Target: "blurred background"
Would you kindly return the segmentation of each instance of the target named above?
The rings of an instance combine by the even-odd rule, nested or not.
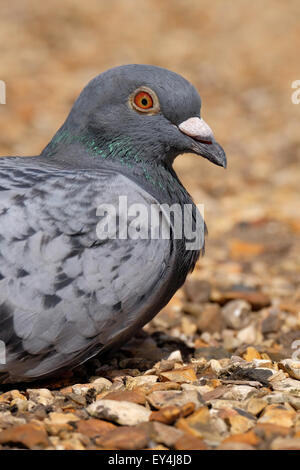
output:
[[[110,67],[128,63],[147,63],[169,68],[190,80],[199,90],[203,102],[202,115],[214,131],[216,138],[226,149],[229,168],[225,171],[196,156],[187,155],[177,158],[176,167],[179,176],[197,203],[204,203],[209,234],[205,256],[200,262],[193,276],[210,282],[213,289],[239,288],[244,289],[258,289],[270,297],[274,306],[296,311],[300,302],[299,280],[300,184],[300,106],[292,103],[292,82],[300,78],[300,2],[296,0],[285,2],[278,0],[225,2],[221,0],[174,0],[170,1],[152,0],[53,0],[47,3],[36,0],[2,0],[0,8],[0,77],[7,85],[7,105],[0,105],[0,155],[33,155],[40,152],[64,120],[77,95],[90,79]],[[300,325],[298,316],[293,327]]]

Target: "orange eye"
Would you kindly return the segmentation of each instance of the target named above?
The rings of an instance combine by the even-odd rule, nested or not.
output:
[[[134,104],[139,108],[143,110],[147,110],[153,107],[153,100],[150,94],[144,91],[141,91],[137,93],[134,98]]]
[[[158,98],[155,92],[146,86],[141,86],[132,93],[129,97],[128,103],[131,108],[140,113],[149,114],[156,114],[160,112],[160,106]]]

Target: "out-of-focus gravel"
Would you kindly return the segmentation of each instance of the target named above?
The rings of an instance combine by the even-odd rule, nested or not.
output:
[[[299,256],[300,106],[292,103],[292,82],[300,78],[299,52],[300,48],[299,1],[270,0],[249,2],[242,0],[232,5],[220,0],[198,2],[190,0],[166,2],[156,0],[128,1],[70,0],[50,2],[3,0],[1,4],[0,27],[1,79],[7,84],[7,105],[0,105],[0,155],[33,155],[41,150],[64,119],[76,96],[89,79],[107,68],[124,63],[149,63],[167,67],[184,75],[196,85],[202,96],[203,114],[227,152],[229,165],[226,172],[195,156],[181,156],[176,163],[178,173],[197,203],[205,203],[205,215],[209,230],[206,252],[184,287],[141,334],[111,359],[101,363],[96,359],[72,373],[49,383],[30,384],[0,389],[0,448],[93,449],[300,449],[300,321]]]

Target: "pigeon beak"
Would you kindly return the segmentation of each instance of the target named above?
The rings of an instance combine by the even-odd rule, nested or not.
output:
[[[227,161],[226,160],[226,155],[222,147],[215,141],[212,130],[205,122],[202,118],[196,117],[192,117],[178,125],[179,130],[184,134],[190,137],[192,142],[190,146],[189,150],[206,158],[213,163],[220,166],[226,168]]]

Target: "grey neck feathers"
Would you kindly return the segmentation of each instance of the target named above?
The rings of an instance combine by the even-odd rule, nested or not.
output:
[[[75,134],[66,129],[61,128],[56,134],[44,150],[41,155],[50,161],[69,163],[79,163],[82,168],[86,165],[87,167],[94,168],[100,167],[104,164],[120,164],[125,173],[140,174],[147,183],[159,190],[163,192],[172,192],[175,190],[182,192],[186,199],[187,194],[177,177],[171,165],[166,165],[161,160],[152,158],[148,160],[142,157],[143,148],[136,149],[130,137],[115,137],[109,141],[100,137],[96,139],[89,134]]]

